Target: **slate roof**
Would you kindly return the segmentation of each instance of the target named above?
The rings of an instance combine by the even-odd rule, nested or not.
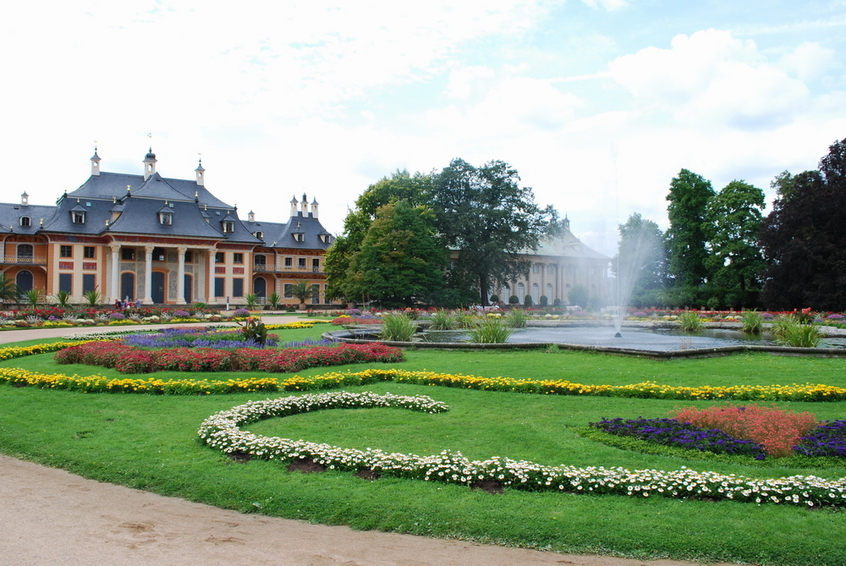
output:
[[[611,258],[590,248],[584,244],[566,227],[559,236],[551,238],[546,238],[541,241],[535,250],[527,250],[524,253],[537,255],[589,259],[610,261]]]
[[[42,218],[46,221],[55,213],[55,206],[11,204],[0,203],[0,234],[13,232],[19,234],[35,234],[39,229],[39,223]],[[29,226],[21,226],[21,217],[27,217],[30,219]]]
[[[232,206],[216,198],[203,186],[197,185],[196,181],[166,178],[157,173],[152,174],[146,181],[143,176],[119,173],[102,172],[98,175],[93,175],[77,189],[67,195],[71,197],[111,199],[115,198],[119,199],[127,194],[127,185],[132,193],[139,191],[144,187],[153,194],[164,188],[156,183],[163,182],[178,195],[170,198],[194,201],[196,192],[197,199],[201,205],[207,205],[211,207],[232,208]]]
[[[128,234],[197,238],[289,249],[326,250],[331,244],[331,236],[311,213],[295,212],[288,223],[244,221],[239,218],[237,208],[224,203],[195,181],[166,178],[154,171],[146,180],[142,175],[102,172],[90,176],[79,188],[62,196],[55,206],[12,204],[0,204],[0,235],[13,226],[15,233],[34,234],[41,232],[89,235]],[[172,212],[172,223],[162,225],[159,212]],[[73,212],[82,212],[85,216],[85,223],[73,223]],[[30,227],[20,227],[21,216],[30,216]],[[224,232],[224,222],[232,222],[233,232]],[[302,242],[294,238],[293,233],[302,233]],[[262,239],[255,236],[258,231],[264,235]],[[38,226],[41,218],[45,220],[43,226]],[[112,222],[115,213],[120,216]]]
[[[313,217],[311,213],[304,214],[298,211],[297,216],[291,217],[288,223],[282,224],[266,223],[270,229],[264,230],[264,239],[266,246],[272,248],[324,250],[329,248],[333,240],[318,219]],[[302,241],[296,240],[293,234],[302,234]],[[329,236],[325,241],[321,240],[320,235]],[[255,226],[261,223],[248,223],[247,226]]]
[[[191,237],[210,239],[225,239],[222,231],[204,220],[197,205],[193,202],[177,201],[168,201],[166,205],[164,200],[157,198],[148,198],[132,196],[124,199],[124,210],[120,217],[111,224],[108,229],[109,233],[134,234],[156,236]],[[172,213],[172,223],[164,226],[159,219],[159,212],[164,209]]]

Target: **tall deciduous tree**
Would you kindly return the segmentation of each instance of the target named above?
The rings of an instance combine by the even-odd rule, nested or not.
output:
[[[807,171],[794,176],[780,175],[774,182],[779,190],[779,197],[775,200],[772,211],[763,222],[760,240],[767,263],[762,300],[767,308],[781,310],[810,307],[816,310],[846,311],[846,224],[843,220],[846,215],[846,139],[833,143],[828,155],[822,158],[817,171]]]
[[[666,276],[666,265],[667,255],[664,234],[654,221],[642,218],[641,214],[633,212],[625,224],[619,225],[620,240],[618,246],[618,252],[612,263],[612,268],[615,278],[615,296],[612,301],[619,306],[632,305],[637,307],[659,304],[659,293],[664,287]]]
[[[686,169],[682,169],[677,177],[672,180],[669,193],[667,197],[669,226],[667,234],[669,256],[668,271],[676,287],[697,287],[707,279],[709,274],[706,264],[708,253],[706,246],[705,223],[707,222],[706,211],[707,203],[714,193],[710,182],[701,176]]]
[[[385,306],[411,306],[418,302],[428,301],[434,293],[442,288],[444,283],[444,269],[448,260],[448,250],[438,242],[433,213],[425,206],[412,207],[405,199],[379,206],[358,252],[353,256],[347,275],[347,291],[351,296],[362,297],[381,302]]]
[[[755,303],[761,286],[761,273],[764,267],[764,262],[758,240],[762,219],[762,211],[766,205],[764,192],[760,189],[742,181],[734,180],[708,201],[706,212],[707,222],[705,226],[705,234],[709,242],[710,254],[706,259],[706,264],[713,283],[723,288],[727,293],[735,295],[740,302],[747,305]]]
[[[555,211],[551,207],[541,208],[535,203],[532,189],[520,186],[518,172],[502,161],[493,161],[477,168],[460,159],[455,159],[438,176],[432,189],[430,204],[436,215],[438,227],[448,246],[457,252],[458,256],[453,269],[455,280],[473,283],[481,293],[482,304],[487,304],[488,290],[495,284],[506,284],[517,276],[527,274],[530,265],[519,257],[519,252],[536,248],[540,239],[556,221]]]
[[[405,170],[394,172],[390,177],[386,177],[371,185],[356,199],[356,208],[350,211],[344,221],[344,231],[327,251],[324,267],[327,279],[326,297],[331,300],[343,298],[351,300],[363,301],[366,297],[352,292],[354,288],[349,286],[349,272],[352,260],[360,250],[367,232],[375,218],[379,207],[400,200],[405,200],[414,206],[426,203],[434,175],[419,174],[411,175]]]

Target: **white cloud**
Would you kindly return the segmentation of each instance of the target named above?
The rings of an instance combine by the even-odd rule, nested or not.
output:
[[[610,63],[609,70],[613,78],[631,93],[642,106],[662,112],[669,112],[678,120],[692,124],[696,123],[713,128],[764,130],[788,123],[808,100],[809,90],[801,81],[792,78],[781,68],[767,62],[753,41],[734,39],[729,32],[711,29],[694,33],[690,36],[680,35],[673,38],[670,49],[648,48],[631,55],[621,57]],[[799,57],[810,49],[801,47],[796,52]],[[812,59],[807,55],[803,61]]]
[[[833,50],[823,47],[818,42],[804,42],[797,47],[794,51],[783,56],[780,62],[780,66],[797,77],[800,81],[808,81],[817,78],[825,73],[832,65],[835,59],[835,54]]]

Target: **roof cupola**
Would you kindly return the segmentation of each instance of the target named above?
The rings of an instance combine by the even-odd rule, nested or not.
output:
[[[202,161],[200,158],[198,167],[195,169],[196,177],[196,184],[199,186],[204,186],[204,174],[205,170],[202,165]]]
[[[101,159],[98,155],[97,151],[97,147],[95,145],[95,150],[94,155],[90,158],[91,164],[91,176],[100,176],[100,163]]]
[[[151,146],[143,161],[144,165],[144,180],[146,180],[155,173],[157,159],[155,154],[152,151]]]

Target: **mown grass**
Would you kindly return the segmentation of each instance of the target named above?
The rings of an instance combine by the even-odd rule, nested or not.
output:
[[[123,394],[86,394],[4,386],[0,386],[0,451],[98,479],[243,511],[370,529],[467,539],[572,552],[613,554],[643,558],[665,557],[765,564],[843,564],[846,553],[846,512],[771,505],[523,492],[511,490],[495,496],[460,486],[384,478],[370,483],[345,473],[305,474],[287,471],[280,463],[255,461],[240,465],[199,443],[195,433],[201,421],[212,414],[266,394],[173,397]],[[540,396],[384,383],[353,390],[429,395],[450,405],[448,413],[431,415],[399,410],[333,410],[264,421],[248,426],[254,432],[356,447],[427,454],[453,448],[474,459],[500,455],[543,463],[673,469],[684,465],[696,469],[769,477],[802,473],[838,478],[846,473],[842,467],[819,469],[764,463],[687,458],[667,453],[647,454],[602,444],[579,436],[579,428],[603,417],[658,417],[681,405],[676,401],[589,397]],[[566,379],[588,383],[626,384],[649,380],[680,385],[782,384],[812,382],[846,387],[846,361],[754,355],[666,362],[570,352],[463,352],[410,350],[402,367],[474,375]],[[49,354],[2,363],[39,371],[107,375],[111,369],[54,365]],[[844,403],[780,403],[795,411],[812,411],[821,419],[844,418]],[[284,341],[319,335],[319,329],[280,332]],[[233,374],[201,374],[205,378],[231,378]],[[302,375],[326,372],[318,367]]]

